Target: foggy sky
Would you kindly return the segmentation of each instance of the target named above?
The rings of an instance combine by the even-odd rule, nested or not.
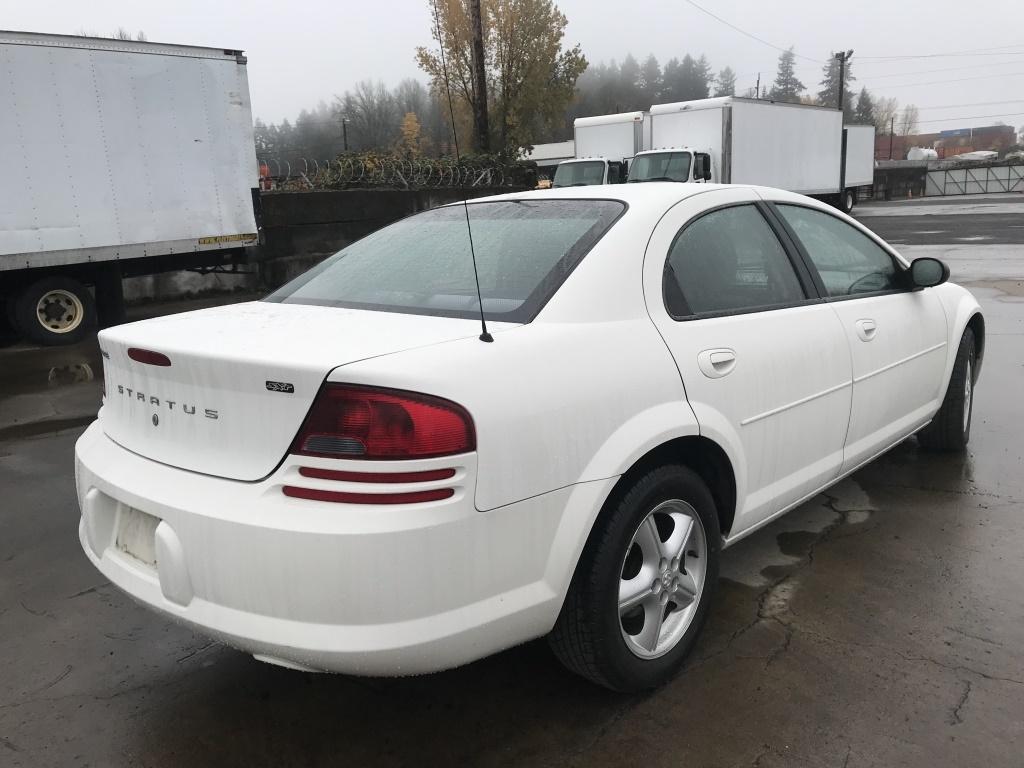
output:
[[[301,109],[326,101],[364,79],[381,79],[390,86],[407,76],[423,78],[413,59],[414,47],[430,43],[428,0],[294,0],[290,3],[259,0],[176,0],[172,3],[135,0],[38,0],[34,3],[0,0],[0,28],[76,35],[83,31],[110,34],[120,25],[133,32],[142,29],[151,41],[243,49],[247,53],[254,116],[269,122],[295,118]],[[1024,126],[1024,1],[993,0],[971,15],[969,3],[939,0],[923,3],[886,0],[760,0],[696,0],[701,6],[772,44],[795,49],[799,55],[823,61],[832,49],[854,49],[855,90],[864,84],[876,96],[892,96],[920,107],[920,132],[1003,122]],[[737,92],[754,85],[758,71],[770,86],[779,52],[720,23],[680,0],[555,0],[569,20],[566,44],[580,43],[590,63],[621,58],[629,51],[641,61],[651,52],[663,63],[673,56],[706,54],[715,70],[729,64],[738,73]],[[798,57],[798,76],[812,93],[821,78],[821,64]],[[981,54],[895,60],[865,58],[973,52],[990,49]]]

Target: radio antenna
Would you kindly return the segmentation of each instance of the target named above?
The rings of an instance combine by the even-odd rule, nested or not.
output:
[[[457,163],[461,162],[452,100],[443,39],[441,34],[440,19],[437,0],[432,0],[434,15],[435,28],[440,48],[440,54],[451,123],[454,149]],[[464,209],[476,290],[478,299],[480,318],[482,332],[478,338],[487,343],[495,341],[487,329],[474,246],[468,207],[468,201],[465,197],[462,202]]]

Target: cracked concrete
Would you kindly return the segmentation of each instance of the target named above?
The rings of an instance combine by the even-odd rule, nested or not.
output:
[[[721,585],[705,632],[678,678],[653,694],[623,697],[596,688],[563,671],[540,641],[448,673],[414,679],[374,680],[297,673],[264,665],[147,612],[100,578],[79,550],[70,454],[78,429],[0,439],[0,659],[0,766],[279,766],[376,765],[723,766],[987,766],[1024,766],[1024,527],[1021,523],[1024,495],[1024,401],[1019,397],[1024,346],[1024,305],[996,283],[979,288],[989,324],[989,345],[977,397],[971,452],[966,456],[927,455],[911,439],[860,472],[722,553]]]

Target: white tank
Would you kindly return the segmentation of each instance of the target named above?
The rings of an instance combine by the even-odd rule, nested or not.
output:
[[[907,160],[931,160],[939,158],[936,150],[929,148],[912,147],[907,154]]]

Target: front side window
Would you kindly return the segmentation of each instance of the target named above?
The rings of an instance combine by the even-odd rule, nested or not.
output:
[[[670,313],[677,317],[704,313],[738,311],[796,303],[806,298],[793,266],[775,234],[754,205],[740,205],[713,211],[686,226],[677,236],[670,250],[665,269],[665,300]]]
[[[268,301],[471,318],[480,315],[467,227],[467,208],[460,204],[431,210],[400,221],[359,240],[267,297]],[[611,200],[538,200],[470,203],[468,209],[485,316],[496,321],[529,322],[589,250],[623,212],[625,204]]]
[[[901,289],[900,276],[893,257],[870,238],[849,224],[825,212],[800,206],[777,204],[778,210],[797,236],[820,275],[829,296],[834,297]]]

